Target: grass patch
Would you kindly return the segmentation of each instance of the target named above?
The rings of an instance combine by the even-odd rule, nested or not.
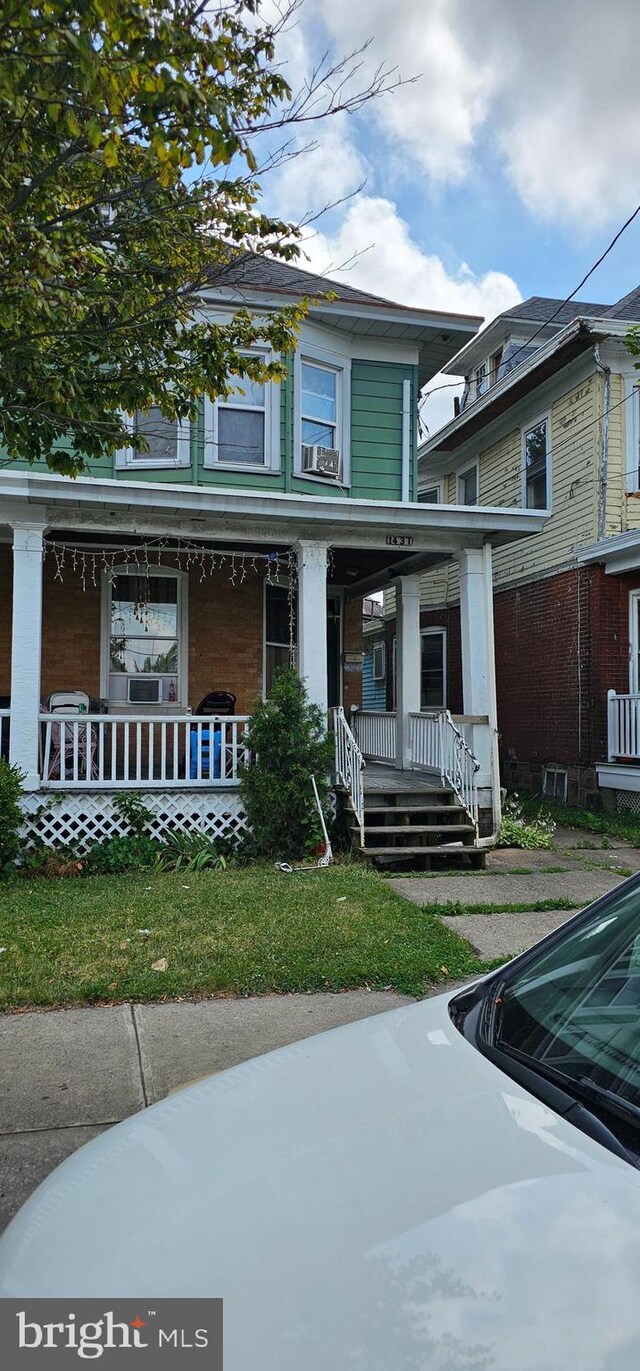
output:
[[[560,910],[575,911],[585,906],[562,897],[529,903],[489,904],[485,903],[477,904],[464,904],[460,902],[428,903],[422,906],[424,912],[431,916],[457,916],[481,914],[512,914],[536,912],[544,912]]]
[[[600,811],[596,811],[576,806],[571,806],[538,797],[519,797],[524,812],[528,817],[538,813],[541,807],[559,825],[566,827],[575,827],[606,836],[622,838],[630,842],[635,846],[640,846],[640,823],[637,818]]]
[[[377,875],[355,864],[286,877],[268,868],[195,874],[146,872],[115,877],[99,876],[65,880],[17,879],[0,885],[0,979],[0,1008],[94,1003],[115,1000],[147,1001],[227,994],[244,995],[294,991],[335,991],[367,985],[375,990],[388,987],[418,996],[430,985],[462,978],[486,968],[469,946],[441,923],[435,912],[426,912],[397,894]],[[166,970],[154,971],[151,964],[166,958]]]

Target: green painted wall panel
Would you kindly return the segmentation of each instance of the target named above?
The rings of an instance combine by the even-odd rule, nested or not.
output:
[[[402,485],[402,397],[404,379],[411,380],[412,415],[411,432],[411,498],[415,499],[417,490],[417,445],[416,438],[417,368],[405,364],[361,361],[355,359],[351,369],[351,494],[354,498],[400,500]],[[222,471],[205,466],[204,404],[199,405],[198,419],[191,426],[191,468],[149,468],[132,466],[118,470],[112,461],[92,462],[88,474],[149,484],[192,484],[251,490],[290,490],[298,494],[339,498],[348,493],[340,484],[321,479],[313,480],[294,474],[295,437],[294,426],[293,358],[287,358],[287,376],[279,388],[281,467],[279,472]],[[25,463],[15,463],[16,469],[44,470],[44,461],[31,468]]]

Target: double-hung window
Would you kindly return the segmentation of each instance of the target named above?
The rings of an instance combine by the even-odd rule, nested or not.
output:
[[[529,428],[523,430],[523,504],[525,508],[546,510],[550,508],[550,498],[551,494],[549,464],[549,421],[545,416]]]
[[[190,462],[190,424],[188,419],[172,420],[165,417],[157,406],[151,406],[147,411],[137,410],[127,422],[133,436],[144,439],[144,447],[132,444],[117,455],[117,466],[135,466],[141,468],[188,466]]]
[[[294,422],[295,442],[294,465],[296,473],[305,473],[309,479],[319,480],[311,450],[315,446],[339,453],[339,459],[333,459],[329,472],[344,484],[349,484],[350,412],[351,407],[350,394],[351,362],[349,355],[325,348],[316,340],[303,337],[302,346],[294,361]]]
[[[459,472],[457,476],[457,503],[460,505],[472,506],[478,504],[478,465],[474,462],[472,465]]]
[[[475,399],[479,398],[484,394],[487,389],[487,369],[485,362],[475,368],[474,374],[475,390]]]
[[[418,492],[418,503],[437,504],[442,501],[441,485],[435,485],[433,486],[424,488]]]
[[[153,574],[142,574],[137,571],[118,572],[107,584],[107,606],[106,623],[107,645],[106,692],[111,703],[121,705],[168,705],[181,702],[184,618],[182,603],[182,578],[177,574],[159,567]]]
[[[228,395],[219,397],[215,402],[205,401],[205,467],[264,469],[279,469],[279,388],[273,383],[260,382],[245,376],[232,376]],[[264,356],[265,361],[271,360],[271,354],[267,350],[255,349],[253,353]]]
[[[336,368],[309,361],[301,360],[301,431],[302,443],[312,445],[316,444],[333,449],[338,448],[339,399],[338,384],[339,373]]]

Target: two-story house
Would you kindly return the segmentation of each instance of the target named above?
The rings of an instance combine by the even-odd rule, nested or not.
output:
[[[480,827],[479,810],[492,804],[491,746],[484,743],[483,772],[454,727],[441,733],[437,759],[419,718],[419,662],[416,654],[419,576],[424,567],[454,557],[461,568],[470,678],[490,682],[481,701],[468,689],[467,713],[488,717],[492,713],[490,639],[476,635],[477,621],[491,612],[490,550],[543,525],[537,512],[426,507],[417,501],[417,401],[419,390],[476,333],[478,319],[402,306],[278,262],[245,254],[211,282],[197,306],[222,318],[241,303],[259,315],[306,296],[313,297],[296,352],[286,358],[287,378],[280,384],[237,383],[229,397],[201,405],[196,423],[171,424],[154,412],[132,416],[148,438],[148,453],[132,447],[75,480],[14,463],[0,470],[0,709],[3,746],[24,775],[26,824],[37,809],[44,837],[84,845],[119,828],[114,795],[129,788],[144,792],[159,824],[197,825],[221,834],[243,826],[237,787],[247,717],[280,665],[295,661],[314,701],[331,714],[336,732],[338,784],[348,796],[360,840],[365,841],[361,752],[397,771],[421,771],[422,783],[440,781],[444,799],[458,804],[464,841],[475,845]],[[368,589],[394,582],[400,607],[398,702],[382,742],[362,737],[359,749],[343,712],[360,703],[362,665],[361,604]],[[418,841],[433,844],[438,834],[425,822]],[[43,820],[42,803],[53,791],[58,801]],[[368,846],[396,844],[393,831]]]
[[[623,341],[630,326],[640,321],[640,289],[611,305],[532,298],[499,316],[445,365],[444,373],[466,376],[464,392],[452,420],[420,447],[419,499],[435,507],[519,507],[548,514],[542,535],[496,552],[493,564],[498,717],[503,778],[509,787],[576,802],[616,804],[640,814],[640,376]],[[424,574],[421,587],[423,657],[430,656],[432,688],[440,703],[461,707],[459,588],[455,563]]]

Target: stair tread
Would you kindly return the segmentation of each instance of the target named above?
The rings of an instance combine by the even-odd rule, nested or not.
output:
[[[367,813],[380,813],[399,814],[404,812],[413,813],[430,813],[453,814],[464,810],[464,806],[460,804],[449,804],[433,805],[426,803],[421,803],[414,805],[370,805],[366,806]]]
[[[430,825],[415,825],[409,824],[401,825],[365,826],[365,835],[372,834],[401,834],[438,833],[475,832],[474,826],[471,822],[463,824],[442,825],[438,824]]]

